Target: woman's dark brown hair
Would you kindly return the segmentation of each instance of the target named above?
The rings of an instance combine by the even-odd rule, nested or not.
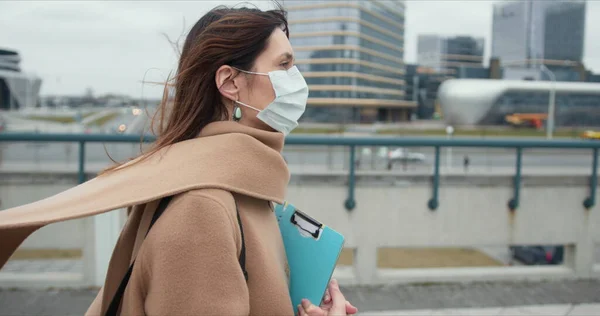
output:
[[[227,65],[249,71],[253,69],[255,59],[265,50],[269,37],[276,28],[282,28],[289,38],[286,13],[279,3],[274,2],[278,9],[266,11],[249,7],[230,8],[223,6],[216,7],[199,19],[189,32],[181,52],[177,73],[173,79],[175,94],[172,102],[169,97],[169,84],[165,85],[162,101],[152,121],[151,130],[157,133],[157,140],[143,157],[147,157],[172,144],[196,137],[203,128],[211,122],[225,119],[228,112],[215,83],[215,74],[220,66]],[[119,166],[117,165],[105,170],[109,171]]]

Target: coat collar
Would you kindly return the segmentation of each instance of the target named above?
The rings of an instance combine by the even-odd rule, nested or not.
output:
[[[199,137],[215,136],[220,135],[236,133],[244,134],[254,138],[270,148],[278,152],[282,151],[284,144],[285,138],[283,134],[279,132],[266,131],[250,127],[231,121],[220,121],[209,124],[199,133]]]

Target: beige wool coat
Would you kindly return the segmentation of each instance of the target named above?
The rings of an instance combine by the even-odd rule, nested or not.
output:
[[[86,315],[103,315],[131,262],[136,259],[132,274],[124,294],[120,310],[122,315],[289,315],[294,313],[288,290],[288,273],[285,251],[270,201],[282,203],[290,174],[281,153],[285,137],[281,133],[262,131],[228,121],[210,123],[196,138],[175,144],[144,160],[134,163],[130,162],[114,171],[97,177],[85,183],[43,200],[0,212],[0,268],[4,265],[14,251],[30,234],[47,224],[94,215],[125,207],[131,211],[113,252],[105,283]],[[242,220],[246,247],[246,263],[249,279],[245,280],[238,261],[241,248],[241,234],[236,216],[236,203]],[[166,210],[146,236],[151,219],[161,197],[175,195]]]

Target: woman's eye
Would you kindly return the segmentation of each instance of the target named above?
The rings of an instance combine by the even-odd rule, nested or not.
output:
[[[286,67],[290,64],[289,63],[287,60],[286,62],[282,62],[280,65],[280,66],[285,67]]]

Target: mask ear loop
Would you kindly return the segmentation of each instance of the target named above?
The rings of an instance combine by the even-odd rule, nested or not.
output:
[[[239,105],[240,104],[247,107],[252,109],[258,112],[260,112],[260,110],[246,104],[239,102],[237,100],[233,101],[232,118],[233,121],[238,122],[242,119],[243,113]],[[244,73],[259,75],[270,76],[268,75],[270,74],[247,71],[237,68],[232,66],[232,68]]]

